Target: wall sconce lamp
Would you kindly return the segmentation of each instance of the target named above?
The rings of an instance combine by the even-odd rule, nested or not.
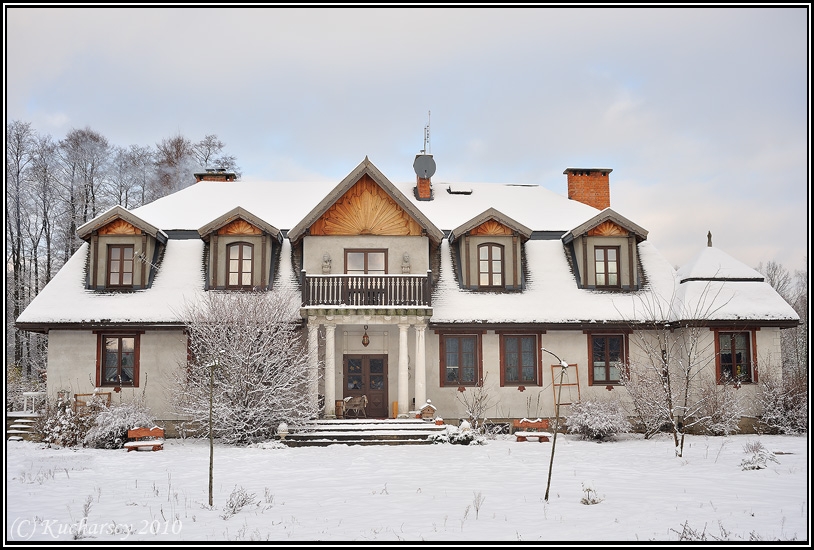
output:
[[[364,331],[365,331],[362,338],[362,344],[365,348],[366,347],[370,344],[370,339],[367,333],[368,325],[364,325]]]

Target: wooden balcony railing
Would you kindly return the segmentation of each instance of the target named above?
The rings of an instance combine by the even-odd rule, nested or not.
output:
[[[426,275],[309,275],[302,271],[301,282],[303,306],[340,306],[355,307],[378,306],[405,307],[431,307],[430,272]]]

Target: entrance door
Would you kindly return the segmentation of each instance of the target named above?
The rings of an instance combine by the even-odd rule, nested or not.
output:
[[[366,395],[368,400],[366,416],[376,418],[388,418],[387,365],[387,355],[344,355],[344,397],[355,397]]]

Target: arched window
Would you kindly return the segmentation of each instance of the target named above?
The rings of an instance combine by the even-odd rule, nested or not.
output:
[[[228,260],[227,275],[227,288],[252,288],[253,258],[253,245],[243,242],[229,244],[227,247],[227,256]]]
[[[479,287],[503,287],[504,283],[503,269],[504,265],[504,261],[503,246],[492,243],[478,245],[479,269]]]

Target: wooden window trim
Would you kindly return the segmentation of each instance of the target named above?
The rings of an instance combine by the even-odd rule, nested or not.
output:
[[[106,288],[113,289],[131,289],[134,287],[135,267],[135,248],[133,244],[107,244],[106,271]],[[112,255],[111,253],[113,249],[119,249],[121,255],[119,260],[120,264],[118,274],[120,282],[124,279],[124,275],[130,273],[131,284],[125,284],[122,283],[116,284],[111,283],[111,277],[112,273],[111,269]],[[124,270],[124,253],[126,249],[131,249],[131,268],[129,272]]]
[[[96,387],[119,387],[123,386],[132,387],[139,387],[140,365],[140,339],[143,331],[124,332],[104,331],[94,331],[97,336],[96,371]],[[104,370],[105,342],[106,338],[134,338],[134,358],[133,379],[132,384],[124,384],[104,381],[103,370]],[[121,369],[121,363],[118,368]]]
[[[599,385],[600,386],[615,386],[622,385],[621,380],[617,381],[594,381],[594,375],[593,352],[593,339],[596,337],[606,338],[611,337],[621,337],[622,339],[621,368],[625,368],[628,363],[629,337],[627,332],[605,332],[604,333],[592,332],[587,333],[588,359],[588,380],[589,386]]]
[[[348,253],[364,253],[364,273],[368,274],[369,270],[368,255],[374,253],[382,253],[384,257],[384,270],[385,274],[389,274],[388,257],[388,249],[361,248],[359,249],[344,249],[344,273],[348,275]]]
[[[476,260],[478,268],[477,278],[478,288],[493,289],[503,289],[506,285],[505,269],[506,265],[506,261],[505,246],[501,244],[493,242],[479,243],[476,250],[478,258]],[[501,267],[500,276],[502,284],[498,285],[494,284],[493,278],[497,273],[493,272],[491,268],[492,264],[492,248],[499,248],[501,256]],[[487,271],[489,283],[485,285],[480,284],[482,273],[480,269],[480,261],[481,263],[480,251],[484,248],[488,248],[488,257],[489,271]]]
[[[439,352],[440,356],[439,369],[440,387],[478,387],[482,385],[483,381],[483,364],[482,341],[482,332],[468,332],[438,332],[439,336]],[[475,362],[476,372],[476,379],[474,383],[463,383],[447,384],[446,379],[446,337],[472,337],[476,338],[475,351],[477,355]],[[459,372],[459,381],[460,379],[460,370]]]
[[[730,334],[743,333],[747,334],[747,340],[749,347],[749,359],[751,367],[751,380],[747,381],[738,381],[742,384],[746,384],[753,385],[758,383],[757,329],[740,329],[736,328],[728,329],[720,328],[722,329],[713,329],[713,334],[715,350],[716,382],[720,386],[723,382],[723,375],[721,369],[721,361],[720,334]]]
[[[541,344],[541,334],[538,332],[507,332],[501,331],[495,333],[499,336],[500,358],[500,387],[515,387],[529,385],[542,386],[542,353],[540,352]],[[506,338],[515,337],[519,338],[526,337],[535,337],[535,344],[534,348],[535,352],[535,380],[530,382],[529,381],[519,380],[515,382],[508,382],[505,380],[506,358]],[[522,366],[519,366],[519,376],[522,372]]]
[[[614,289],[621,288],[621,246],[594,246],[593,268],[594,274],[594,281],[596,288],[605,289],[603,288]],[[603,251],[603,260],[605,281],[609,281],[608,263],[608,251],[613,249],[616,253],[616,258],[615,262],[616,266],[616,284],[606,284],[600,285],[598,282],[599,274],[596,270],[596,251],[600,250]]]
[[[254,287],[254,272],[255,248],[253,243],[245,241],[232,242],[227,244],[225,250],[225,288],[238,290],[243,289],[250,289]],[[230,285],[230,274],[231,276],[230,264],[232,259],[231,255],[231,251],[234,247],[238,247],[238,263],[239,269],[236,273],[238,274],[238,281],[242,280],[244,272],[242,269],[243,260],[243,246],[248,246],[251,251],[251,255],[249,273],[251,281],[249,285],[240,284],[234,285]]]

